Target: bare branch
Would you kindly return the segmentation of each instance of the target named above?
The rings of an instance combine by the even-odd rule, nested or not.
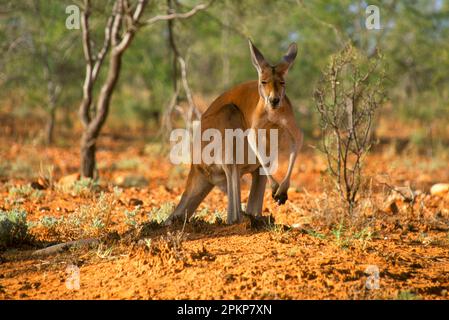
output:
[[[368,62],[350,46],[346,46],[339,54],[334,56],[319,85],[315,92],[316,107],[321,117],[322,140],[323,150],[326,156],[330,174],[342,199],[346,202],[351,214],[357,202],[357,196],[361,185],[363,160],[370,148],[369,133],[371,129],[373,114],[379,106],[382,93],[378,83],[371,80],[380,62],[378,61],[368,66],[368,71],[362,75],[362,64]]]
[[[198,119],[201,117],[201,116],[194,102],[192,93],[188,84],[187,77],[186,64],[184,60],[180,55],[178,59],[181,69],[181,75],[182,79],[183,87],[186,93],[187,99],[189,106],[189,121],[190,123],[193,118],[193,112]]]
[[[190,11],[183,13],[174,13],[162,15],[158,15],[149,19],[142,24],[146,25],[150,25],[160,21],[164,21],[176,19],[186,19],[191,17],[195,15],[195,14],[208,8],[215,0],[211,0],[206,4],[201,4],[197,5],[190,10]]]
[[[90,36],[89,24],[90,6],[90,0],[85,0],[84,10],[81,16],[81,27],[82,31],[83,49],[84,56],[87,64],[91,65],[92,63],[91,45]]]
[[[114,9],[115,13],[111,29],[111,44],[113,48],[117,47],[119,40],[119,32],[121,27],[122,21],[122,11],[123,9],[121,0],[116,0],[116,2],[114,5]]]
[[[107,23],[105,29],[105,33],[103,46],[96,58],[92,73],[92,81],[95,81],[101,68],[104,58],[110,47],[111,41],[111,36],[112,28],[114,20],[114,16],[110,16],[107,21]]]
[[[132,16],[132,20],[131,25],[128,29],[120,42],[120,43],[114,45],[114,50],[121,53],[127,48],[135,35],[136,32],[138,28],[139,21],[148,2],[147,0],[139,0],[139,1]],[[124,9],[122,5],[120,16],[121,15],[122,15]]]
[[[90,121],[90,115],[89,113],[92,102],[92,88],[93,84],[92,79],[92,59],[90,39],[89,21],[90,7],[90,0],[85,0],[84,5],[84,10],[81,17],[81,24],[82,34],[83,50],[86,63],[86,67],[85,78],[83,86],[83,99],[79,110],[80,114],[81,121],[84,127],[87,127]]]

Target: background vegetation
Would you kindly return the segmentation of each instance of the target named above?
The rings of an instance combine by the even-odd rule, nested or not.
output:
[[[147,0],[0,0],[0,299],[168,299],[448,299],[449,276],[449,126],[449,0]],[[287,92],[293,103],[299,126],[305,133],[305,142],[293,172],[287,202],[280,206],[266,189],[262,220],[245,217],[241,224],[224,225],[227,203],[221,191],[214,188],[189,222],[164,227],[160,224],[171,214],[184,188],[189,166],[171,164],[167,156],[168,144],[160,128],[189,125],[189,107],[194,99],[202,111],[218,94],[240,82],[257,78],[251,62],[247,38],[251,38],[269,61],[276,64],[292,41],[296,41],[300,52],[287,78]],[[97,142],[99,130],[86,130],[79,118],[89,57],[96,57],[104,45],[105,28],[116,3],[147,4],[142,15],[130,20],[123,5],[113,15],[123,22],[115,31],[119,41],[112,41],[97,76],[87,114],[93,118],[109,108],[109,114]],[[89,2],[89,41],[82,37],[82,29],[67,29],[68,6],[77,4],[83,14]],[[172,12],[187,13],[200,4],[210,4],[187,18],[141,25],[149,19]],[[368,30],[365,26],[367,5],[378,5],[382,30]],[[81,290],[69,290],[62,277],[76,265],[81,273]],[[83,146],[97,153],[97,162],[89,161],[89,175],[83,174]],[[114,50],[126,34],[136,33],[123,55]],[[113,88],[111,103],[101,103],[102,88]],[[246,202],[250,180],[242,176],[242,202]],[[372,290],[372,280],[380,280],[380,289]],[[91,44],[91,55],[83,53],[86,43]],[[378,69],[369,72],[369,66],[378,62]],[[367,71],[370,75],[365,82],[359,79]],[[186,62],[186,78],[180,77]]]
[[[256,74],[250,62],[246,38],[250,37],[274,64],[292,40],[299,44],[299,58],[289,75],[288,94],[293,99],[301,126],[309,136],[314,133],[312,128],[317,128],[318,118],[314,110],[313,92],[331,55],[341,50],[348,41],[367,55],[373,55],[377,48],[383,53],[387,79],[385,85],[389,101],[381,113],[417,125],[418,129],[407,137],[431,148],[445,136],[444,120],[449,114],[449,2],[444,0],[382,1],[370,1],[380,8],[382,30],[366,30],[365,24],[366,1],[334,0],[303,1],[299,0],[272,1],[262,0],[225,0],[213,2],[209,8],[188,19],[174,21],[174,34],[178,49],[187,60],[188,80],[193,93],[202,96],[207,103],[224,90],[239,82],[255,78]],[[35,0],[13,1],[2,0],[0,11],[0,110],[3,115],[18,117],[41,117],[48,124],[55,109],[57,114],[56,130],[69,128],[78,123],[77,112],[82,96],[84,65],[80,30],[66,29],[66,7],[75,4],[82,6],[81,2],[65,0]],[[110,115],[107,126],[131,126],[145,129],[157,125],[173,94],[173,65],[167,22],[163,21],[141,29],[125,54],[118,86],[113,96]],[[112,1],[94,0],[91,27],[95,41],[101,45],[105,23]],[[146,14],[150,16],[167,13],[168,1],[150,1]],[[176,2],[177,11],[187,11],[199,1],[184,0]]]

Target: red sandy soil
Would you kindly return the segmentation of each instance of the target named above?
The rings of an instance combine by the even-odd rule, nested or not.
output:
[[[144,142],[114,138],[106,134],[101,140],[97,158],[100,166],[101,190],[108,194],[112,194],[112,184],[118,176],[138,173],[150,181],[146,187],[124,189],[112,211],[110,230],[119,233],[116,240],[106,239],[99,249],[84,247],[53,255],[35,257],[30,254],[45,243],[73,240],[32,229],[33,234],[40,242],[0,251],[0,299],[398,299],[449,299],[449,195],[435,196],[428,193],[434,183],[449,181],[448,167],[426,157],[406,154],[399,155],[386,151],[370,155],[366,161],[370,181],[364,208],[357,213],[357,217],[344,225],[343,234],[338,236],[341,206],[325,181],[326,164],[321,155],[306,147],[297,162],[287,204],[279,206],[271,199],[270,190],[266,191],[264,215],[274,217],[276,225],[254,229],[248,219],[235,226],[199,221],[167,227],[133,231],[124,223],[124,211],[135,209],[136,199],[142,201],[138,222],[145,223],[148,212],[166,202],[177,202],[182,192],[188,168],[180,169],[170,164],[166,156],[144,153]],[[79,163],[77,147],[38,147],[28,143],[17,144],[14,139],[2,137],[0,143],[0,158],[4,161],[29,163],[35,168],[34,177],[3,176],[0,185],[0,210],[7,210],[18,205],[10,203],[8,189],[37,180],[40,164],[54,166],[53,177],[55,181],[77,170]],[[37,222],[43,215],[59,217],[75,212],[81,205],[95,205],[99,192],[80,197],[49,188],[42,191],[42,197],[21,199],[18,206],[26,210],[30,221]],[[398,187],[410,185],[412,189],[422,191],[412,205],[396,197],[394,209],[387,200],[390,192],[382,182]],[[226,207],[226,197],[215,189],[200,207],[224,211]],[[77,265],[80,271],[80,290],[70,290],[65,286],[67,265]],[[367,289],[368,275],[365,271],[370,264],[379,268],[379,289]],[[112,165],[123,159],[138,159],[141,166],[131,169],[117,169]],[[365,239],[355,235],[362,230],[370,230],[371,236]],[[248,184],[244,182],[243,202],[248,198]],[[142,239],[152,239],[151,246],[145,246]],[[183,240],[175,241],[182,230]]]

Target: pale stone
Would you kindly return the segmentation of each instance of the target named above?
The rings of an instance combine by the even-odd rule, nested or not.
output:
[[[449,184],[447,183],[439,183],[432,186],[430,191],[431,195],[434,195],[441,196],[448,193],[449,191]]]
[[[80,175],[79,173],[75,173],[75,174],[68,175],[61,178],[58,182],[59,185],[65,187],[69,187],[73,185],[74,183],[80,179]]]

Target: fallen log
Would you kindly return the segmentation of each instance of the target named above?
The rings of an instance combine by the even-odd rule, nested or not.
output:
[[[32,256],[47,255],[56,254],[67,250],[71,248],[71,247],[80,246],[92,245],[96,245],[99,243],[99,239],[89,238],[87,239],[82,239],[58,244],[47,247],[46,248],[37,250],[32,253]]]

